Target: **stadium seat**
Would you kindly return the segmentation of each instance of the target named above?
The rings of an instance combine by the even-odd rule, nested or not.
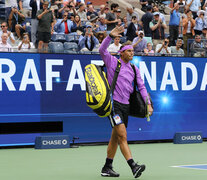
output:
[[[77,53],[78,49],[78,47],[77,43],[73,42],[65,42],[64,45],[64,52],[69,53]]]
[[[51,38],[52,41],[57,42],[65,42],[66,40],[65,34],[53,34]]]
[[[69,42],[74,42],[75,40],[75,36],[73,35],[68,34],[67,36],[66,34],[66,41]]]
[[[187,56],[192,56],[192,55],[190,51],[190,47],[194,40],[195,39],[188,39],[187,42]]]
[[[48,44],[49,48],[49,52],[54,53],[63,53],[64,51],[63,43],[59,42],[51,42]]]
[[[79,41],[80,35],[72,35],[68,34],[67,36],[66,34],[66,41],[69,42],[74,42],[78,43]]]

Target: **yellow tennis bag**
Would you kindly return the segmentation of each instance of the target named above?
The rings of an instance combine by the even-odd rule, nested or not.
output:
[[[118,60],[117,66],[112,83],[111,88],[110,87],[108,81],[106,77],[106,74],[103,69],[103,66],[99,66],[94,64],[90,64],[85,67],[85,72],[86,90],[86,102],[89,107],[92,108],[95,113],[101,117],[105,117],[109,116],[112,110],[111,94],[113,94],[113,93],[118,75],[121,66],[121,62]]]

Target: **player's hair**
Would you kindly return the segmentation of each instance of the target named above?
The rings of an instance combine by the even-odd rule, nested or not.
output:
[[[132,45],[132,42],[128,40],[127,42],[126,40],[125,44],[124,42],[120,48],[120,51],[124,46],[128,45]]]

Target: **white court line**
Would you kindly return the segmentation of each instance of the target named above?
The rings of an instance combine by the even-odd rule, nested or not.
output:
[[[207,170],[207,169],[197,168],[190,167],[191,166],[204,166],[202,165],[207,166],[207,164],[193,164],[191,165],[183,165],[171,166],[169,167],[182,168],[190,169],[203,170]],[[188,167],[188,166],[189,166],[189,167]]]

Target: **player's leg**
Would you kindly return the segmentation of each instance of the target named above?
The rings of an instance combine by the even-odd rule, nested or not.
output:
[[[107,156],[105,164],[103,168],[102,169],[101,174],[102,176],[113,177],[119,177],[119,174],[114,171],[112,166],[113,160],[117,150],[118,144],[118,140],[116,132],[113,127],[111,137],[108,145],[107,152]]]
[[[116,131],[115,131],[113,127],[111,137],[108,145],[107,152],[107,158],[112,159],[113,159],[116,153],[118,145],[118,139]]]
[[[118,142],[122,153],[125,158],[126,159],[128,164],[130,167],[135,178],[138,178],[142,173],[145,169],[145,165],[139,165],[133,161],[132,155],[130,149],[128,145],[127,138],[127,133],[125,124],[121,123],[123,124],[120,124],[114,127],[114,129],[116,132],[118,138]]]

